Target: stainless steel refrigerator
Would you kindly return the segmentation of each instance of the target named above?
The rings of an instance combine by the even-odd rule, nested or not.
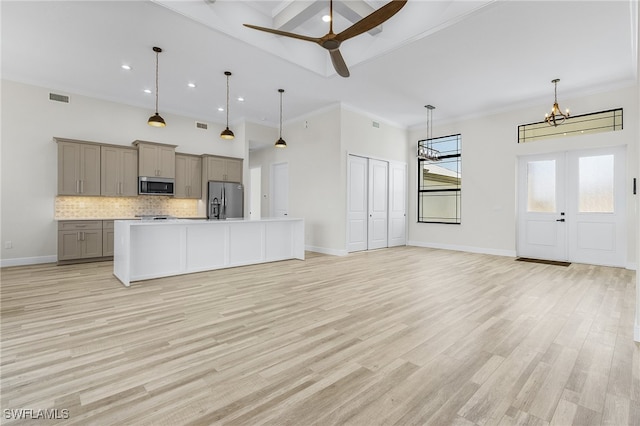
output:
[[[228,182],[208,181],[208,211],[207,215],[208,219],[236,219],[244,217],[243,208],[243,184],[235,182]]]

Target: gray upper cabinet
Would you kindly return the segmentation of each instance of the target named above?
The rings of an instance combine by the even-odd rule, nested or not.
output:
[[[138,146],[138,170],[139,176],[154,177],[175,178],[175,145],[169,145],[143,141],[134,141],[134,145]]]
[[[100,145],[78,141],[55,138],[58,145],[58,195],[74,195],[93,196],[100,195]]]
[[[185,198],[200,199],[202,192],[202,158],[198,156],[176,153],[175,158],[176,162],[175,171],[175,191],[174,196],[177,198]]]
[[[203,159],[206,169],[204,176],[207,181],[219,181],[242,182],[242,169],[243,159],[204,155]]]
[[[138,175],[138,150],[131,148],[122,148],[103,145],[101,148],[101,195],[106,196],[136,196],[138,193],[137,189]]]

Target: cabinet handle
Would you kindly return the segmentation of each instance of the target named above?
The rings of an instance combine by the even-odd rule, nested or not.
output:
[[[85,241],[85,232],[84,231],[80,232],[82,233],[82,241]]]
[[[80,193],[80,181],[78,180],[76,180],[76,193]]]
[[[80,180],[80,193],[84,193],[84,181],[82,180]]]
[[[80,236],[81,238],[80,232],[77,232],[77,241],[81,241]]]

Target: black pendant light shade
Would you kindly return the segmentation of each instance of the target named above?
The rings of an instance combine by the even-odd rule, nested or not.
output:
[[[282,137],[282,94],[284,93],[284,89],[277,89],[280,94],[280,118],[279,135],[279,139],[276,141],[275,146],[277,148],[286,148],[287,144],[286,143]]]
[[[226,129],[221,132],[220,137],[226,140],[231,140],[235,137],[233,132],[229,128],[229,77],[233,74],[230,72],[225,70],[224,74],[226,75],[227,81],[226,104]]]
[[[158,47],[153,47],[153,50],[156,54],[156,79],[155,102],[155,114],[148,119],[148,124],[155,127],[165,127],[166,125],[165,120],[159,115],[158,110],[158,56],[162,51],[162,49]]]

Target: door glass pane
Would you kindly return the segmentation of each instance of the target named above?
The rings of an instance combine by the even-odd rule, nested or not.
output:
[[[527,173],[527,211],[532,212],[547,212],[551,213],[556,212],[556,160],[545,160],[543,161],[534,161],[528,162]]]
[[[603,155],[601,156],[579,157],[579,212],[592,213],[614,213],[614,155]]]

